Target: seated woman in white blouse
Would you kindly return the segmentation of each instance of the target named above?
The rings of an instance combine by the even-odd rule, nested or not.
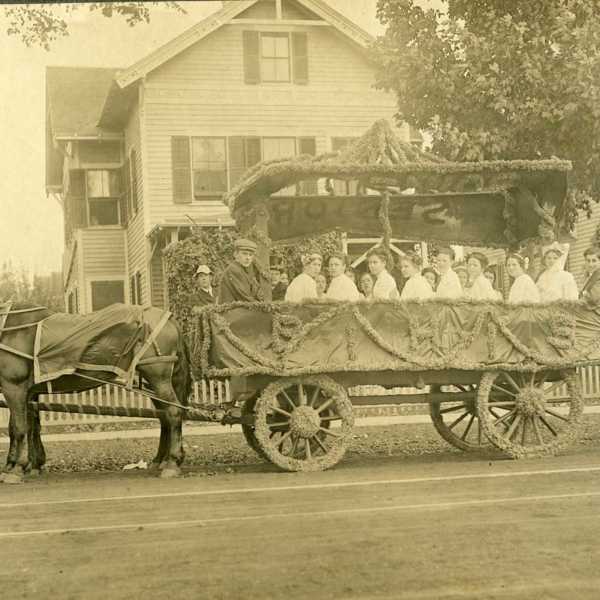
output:
[[[523,257],[515,253],[507,255],[506,264],[506,268],[509,275],[514,280],[510,289],[508,299],[508,303],[519,303],[524,302],[535,303],[540,302],[540,293],[534,281],[525,271],[525,262]]]
[[[328,264],[330,277],[329,286],[325,295],[328,299],[342,301],[355,301],[361,299],[362,297],[354,282],[346,273],[346,258],[342,253],[337,253],[330,256]]]
[[[315,278],[320,273],[322,264],[322,257],[317,253],[302,256],[303,272],[294,278],[288,287],[285,294],[285,301],[290,302],[300,302],[307,299],[316,299],[318,296]]]
[[[371,296],[375,299],[381,298],[388,299],[398,297],[398,292],[396,282],[387,269],[388,263],[391,259],[385,249],[380,247],[374,247],[367,254],[369,271],[373,276],[375,280]]]
[[[400,259],[400,267],[403,277],[408,278],[400,295],[400,300],[423,299],[431,298],[435,295],[429,282],[421,273],[421,266],[422,262],[421,257],[414,253],[408,253]]]
[[[577,284],[572,274],[562,269],[559,259],[562,255],[562,251],[558,244],[554,244],[547,248],[543,256],[543,261],[545,269],[540,275],[537,281],[537,285],[541,299],[545,302],[560,300],[577,300],[579,296]]]
[[[481,252],[472,252],[467,258],[467,270],[469,277],[470,286],[465,291],[465,297],[476,300],[497,300],[497,295],[489,279],[484,276],[484,271],[488,265],[488,260]]]

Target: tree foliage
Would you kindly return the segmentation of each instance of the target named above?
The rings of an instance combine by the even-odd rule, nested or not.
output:
[[[49,50],[53,42],[69,34],[68,18],[75,11],[86,9],[90,12],[100,14],[106,18],[121,17],[130,26],[149,22],[152,8],[158,5],[185,13],[184,9],[179,2],[91,2],[87,3],[49,3],[8,5],[3,8],[8,21],[7,34],[18,36],[28,46],[41,46]]]
[[[58,312],[64,312],[64,299],[61,274],[56,272],[46,276],[36,275],[31,278],[25,269],[18,269],[9,261],[5,261],[0,270],[0,303],[7,301],[19,302],[40,305]]]
[[[572,161],[579,203],[585,205],[590,196],[600,190],[600,0],[545,0],[541,2],[514,2],[503,0],[444,0],[447,10],[423,9],[412,0],[378,0],[377,16],[387,29],[374,45],[378,87],[396,92],[398,108],[397,118],[431,132],[434,151],[452,160],[471,160],[561,157]]]

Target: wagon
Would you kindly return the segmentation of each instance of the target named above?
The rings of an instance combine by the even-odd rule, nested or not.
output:
[[[418,392],[394,396],[394,402],[428,402],[434,426],[444,438],[459,449],[475,449],[490,443],[514,458],[548,455],[561,451],[576,438],[584,406],[576,368],[600,362],[600,315],[583,302],[508,305],[502,302],[433,299],[425,301],[330,301],[233,303],[203,308],[197,315],[192,363],[198,377],[231,378],[241,407],[243,432],[249,444],[262,456],[287,471],[320,470],[333,466],[343,457],[353,429],[353,399],[347,391],[357,385],[416,388]],[[571,210],[566,178],[571,164],[560,160],[457,163],[443,161],[396,139],[387,123],[378,121],[362,138],[342,152],[263,163],[249,171],[225,199],[241,232],[258,243],[257,262],[267,269],[270,249],[276,244],[292,243],[306,236],[338,229],[358,237],[380,236],[382,246],[389,246],[392,236],[407,240],[496,248],[532,247],[569,239]],[[357,190],[353,195],[335,193],[339,190]],[[335,185],[336,181],[352,181],[352,186]]]

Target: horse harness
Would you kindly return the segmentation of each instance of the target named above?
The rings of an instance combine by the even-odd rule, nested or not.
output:
[[[20,309],[12,309],[12,300],[0,306],[0,309],[5,309],[0,312],[0,341],[4,332],[20,330],[32,327],[37,327],[38,325],[43,319],[30,323],[7,327],[5,325],[10,315],[47,310],[47,307],[39,306]],[[0,349],[10,353],[30,360],[34,360],[33,355],[28,354],[10,347],[0,342]]]

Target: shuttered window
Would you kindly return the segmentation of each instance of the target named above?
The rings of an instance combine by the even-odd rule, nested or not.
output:
[[[131,276],[129,281],[130,285],[130,300],[131,304],[142,305],[142,273],[138,271],[133,275]]]
[[[270,83],[288,83],[292,81],[297,84],[304,85],[308,83],[308,38],[306,33],[301,32],[287,33],[243,31],[243,42],[244,79],[247,84]]]
[[[192,202],[191,167],[190,152],[190,139],[186,136],[172,136],[171,141],[172,177],[173,203],[184,204]]]
[[[131,214],[133,215],[137,214],[138,210],[138,162],[139,158],[135,148],[131,148],[129,160],[129,173],[128,173],[130,184],[129,183],[131,202]]]
[[[116,169],[104,170],[88,170],[86,173],[86,185],[89,219],[89,226],[95,226],[118,225],[122,220],[121,208],[120,171]]]

